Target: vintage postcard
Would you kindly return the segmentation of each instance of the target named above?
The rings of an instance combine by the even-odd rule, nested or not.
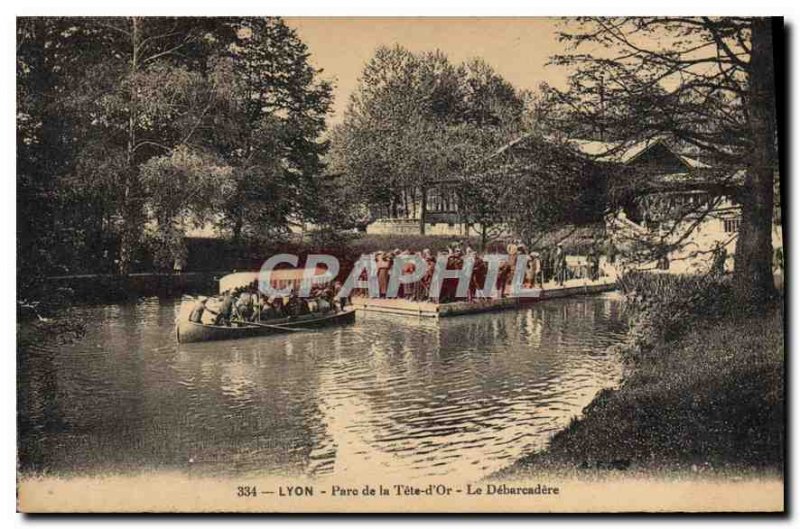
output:
[[[16,21],[17,395],[17,509],[26,513],[113,512],[393,513],[783,512],[786,417],[782,203],[783,93],[784,20],[772,17],[466,18],[90,17],[19,17]]]

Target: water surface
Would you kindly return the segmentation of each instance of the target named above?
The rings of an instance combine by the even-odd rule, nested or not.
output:
[[[617,382],[621,364],[607,348],[620,341],[625,331],[617,297],[605,296],[546,301],[526,309],[466,316],[436,321],[359,312],[356,325],[309,332],[224,342],[177,345],[173,334],[177,302],[153,299],[133,304],[78,309],[78,315],[91,323],[84,339],[57,349],[38,349],[22,356],[19,364],[20,466],[26,472],[65,474],[173,470],[223,474],[262,472],[300,476],[356,476],[365,468],[409,478],[435,476],[477,479],[503,467],[529,451],[539,449],[602,389]]]

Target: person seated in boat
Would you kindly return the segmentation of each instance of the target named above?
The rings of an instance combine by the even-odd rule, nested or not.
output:
[[[280,296],[272,296],[267,299],[267,318],[281,318],[286,316],[284,297]]]
[[[298,315],[306,315],[311,312],[309,304],[309,300],[305,298],[298,298]]]
[[[332,308],[334,304],[335,291],[333,286],[331,283],[327,283],[321,287],[317,297],[318,301],[325,302],[320,306],[325,307]]]
[[[253,294],[247,291],[244,291],[239,294],[236,304],[236,308],[241,319],[245,321],[251,321],[254,312],[253,307]]]
[[[325,297],[319,297],[316,302],[317,306],[317,313],[326,313],[332,310],[333,304]]]
[[[277,318],[283,316],[282,306],[283,306],[282,298],[278,296],[267,296],[265,303],[265,307],[262,313],[262,319]]]
[[[348,304],[349,300],[349,296],[340,296],[336,299],[337,305],[334,306],[335,310],[340,311],[345,309]],[[342,282],[338,280],[334,282],[332,289],[334,298],[340,293],[342,289]]]
[[[253,313],[250,321],[257,322],[262,319],[262,314],[266,307],[266,297],[260,292],[256,291],[253,295]]]
[[[290,295],[282,297],[283,308],[284,314],[288,317],[293,317],[298,315],[298,299],[295,292],[293,291],[288,294]]]
[[[230,326],[232,319],[237,319],[238,315],[235,305],[235,299],[232,292],[229,290],[222,295],[220,306],[213,325],[219,325]]]
[[[318,284],[312,287],[310,294],[309,299],[314,301],[318,301],[326,298],[327,295],[326,290],[326,285]]]
[[[206,311],[212,314],[217,314],[217,313],[208,308],[207,305],[208,298],[204,296],[199,296],[196,301],[189,316],[189,320],[190,322],[202,324],[202,320],[203,316]]]
[[[275,299],[273,296],[269,296],[263,295],[263,299],[261,303],[262,306],[260,314],[260,320],[265,320],[277,317],[277,310],[273,307]]]

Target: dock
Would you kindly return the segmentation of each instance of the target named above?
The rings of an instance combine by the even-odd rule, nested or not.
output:
[[[447,303],[436,303],[428,301],[415,301],[404,299],[390,299],[359,297],[354,297],[351,302],[356,309],[364,311],[433,318],[439,318],[512,309],[538,302],[553,299],[584,295],[590,295],[611,291],[617,289],[616,280],[612,278],[602,278],[596,282],[583,279],[568,280],[564,285],[550,284],[545,284],[543,288],[534,289],[534,295],[522,298],[505,297],[476,299],[472,301],[459,301]]]

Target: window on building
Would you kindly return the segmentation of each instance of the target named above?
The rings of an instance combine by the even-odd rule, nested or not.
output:
[[[741,219],[723,219],[724,228],[725,233],[735,233],[739,231],[741,223]]]

